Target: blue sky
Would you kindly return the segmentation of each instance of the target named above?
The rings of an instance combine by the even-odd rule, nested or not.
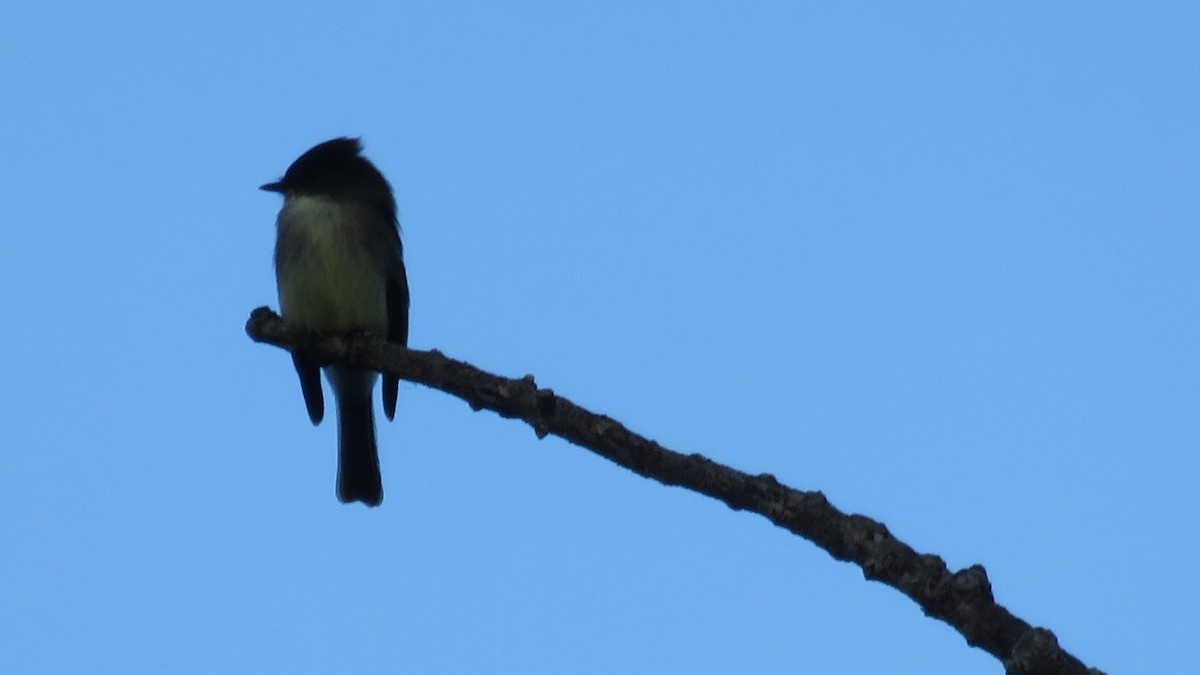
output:
[[[397,421],[379,426],[386,499],[375,511],[334,500],[334,425],[310,427],[287,354],[247,340],[241,328],[252,307],[276,303],[271,257],[278,196],[256,191],[315,142],[355,134],[396,188],[413,297],[411,342],[513,377],[524,375],[673,448],[825,493],[839,508],[876,517],[917,549],[988,568],[998,600],[1023,619],[1053,629],[1070,652],[1110,672],[1180,672],[1194,664],[1200,430],[1198,179],[1200,175],[1200,11],[1194,3],[1002,3],[651,3],[203,4],[46,2],[0,6],[4,227],[0,229],[0,350],[5,356],[0,492],[0,672],[380,672],[999,673],[1000,665],[894,591],[759,518],[635,476],[584,451],[416,385],[402,385]]]

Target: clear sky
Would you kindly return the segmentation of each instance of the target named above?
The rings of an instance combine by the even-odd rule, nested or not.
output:
[[[999,673],[1000,665],[896,592],[757,517],[642,479],[587,452],[418,385],[402,385],[397,421],[379,426],[386,501],[375,511],[334,499],[335,425],[310,426],[287,353],[249,341],[242,326],[252,307],[276,303],[271,255],[279,196],[257,191],[312,144],[353,134],[396,187],[413,299],[411,341],[509,376],[525,375],[664,444],[826,494],[840,509],[874,516],[919,550],[988,569],[998,600],[1023,619],[1054,629],[1067,650],[1112,673],[1179,673],[1195,666],[1200,455],[1200,199],[1200,4],[1097,3],[170,3],[107,3],[7,2],[0,5],[0,197],[0,351],[5,359],[0,392],[0,672]]]

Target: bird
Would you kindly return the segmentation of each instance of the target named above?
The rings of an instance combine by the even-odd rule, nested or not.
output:
[[[298,156],[278,181],[264,184],[259,189],[282,194],[284,202],[277,216],[274,258],[280,313],[285,323],[318,339],[358,333],[376,334],[397,345],[407,346],[410,297],[392,186],[376,166],[363,155],[363,144],[359,138],[341,137],[322,142]],[[344,503],[357,501],[373,507],[381,504],[383,493],[375,431],[372,396],[377,372],[335,363],[322,367],[301,350],[292,353],[309,419],[316,426],[324,417],[324,401],[320,374],[322,369],[331,386],[337,409],[338,447],[337,498]],[[390,421],[395,417],[399,378],[384,372],[381,386],[384,413]]]

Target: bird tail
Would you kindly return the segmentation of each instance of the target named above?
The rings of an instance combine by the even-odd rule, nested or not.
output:
[[[382,486],[374,426],[371,395],[376,374],[370,371],[333,365],[328,373],[337,399],[338,417],[338,451],[337,498],[344,503],[360,501],[370,506],[378,506],[382,500]]]

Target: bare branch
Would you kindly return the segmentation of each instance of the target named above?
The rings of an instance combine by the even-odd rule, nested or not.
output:
[[[315,342],[308,336],[291,331],[271,309],[261,307],[253,311],[245,329],[252,339],[291,350],[302,348],[325,362],[338,362],[393,373],[402,378],[463,398],[475,410],[485,409],[528,423],[540,439],[550,433],[590,450],[638,474],[668,485],[681,486],[720,500],[733,509],[754,511],[781,527],[811,541],[837,559],[857,563],[866,578],[887,584],[913,599],[926,614],[946,622],[960,632],[970,645],[981,648],[1003,661],[1009,675],[1101,674],[1061,649],[1050,630],[1033,627],[995,602],[985,569],[979,564],[952,573],[939,556],[918,553],[891,534],[885,525],[863,515],[845,514],[830,504],[822,492],[796,490],[780,483],[770,474],[751,475],[717,463],[701,455],[677,453],[631,431],[612,418],[589,411],[547,389],[538,389],[531,374],[519,379],[503,378],[435,351],[408,350],[367,335]]]

